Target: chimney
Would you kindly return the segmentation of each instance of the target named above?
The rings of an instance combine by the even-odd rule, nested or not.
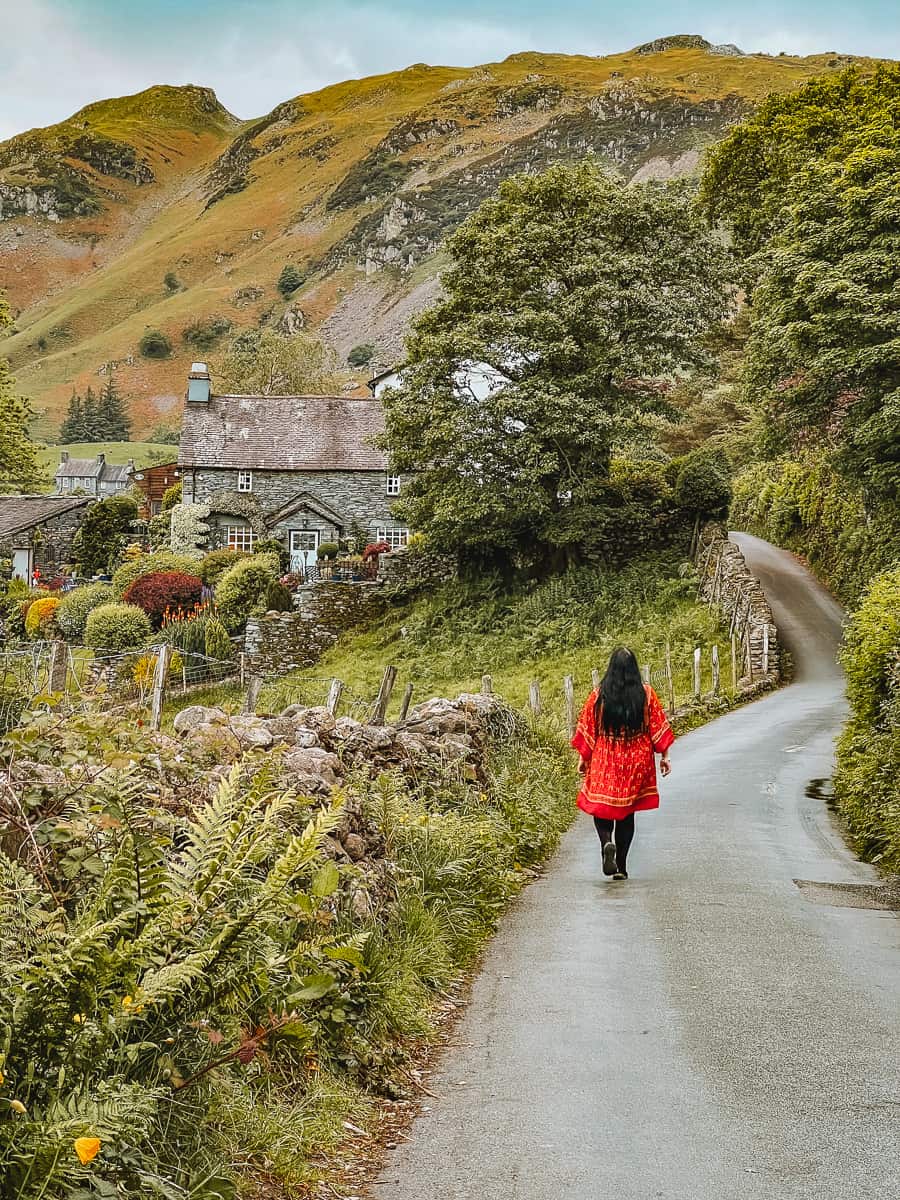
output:
[[[195,361],[191,366],[188,378],[188,384],[187,403],[192,404],[204,404],[209,402],[211,390],[210,377],[207,364]]]
[[[105,463],[105,453],[98,453],[96,461],[98,466],[102,467]]]
[[[62,451],[60,457],[60,463],[63,464],[69,462],[69,453],[66,451]]]

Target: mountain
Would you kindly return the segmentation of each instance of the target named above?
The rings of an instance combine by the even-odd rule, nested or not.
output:
[[[525,53],[474,69],[415,64],[403,71],[342,83],[283,102],[262,119],[242,123],[225,111],[208,88],[155,87],[131,97],[92,104],[62,124],[20,135],[0,145],[0,281],[17,313],[15,332],[0,345],[39,411],[39,433],[54,436],[73,385],[83,388],[114,362],[140,434],[178,409],[190,359],[212,356],[229,329],[271,323],[292,331],[303,326],[320,330],[343,356],[357,343],[374,342],[379,362],[388,363],[399,353],[408,319],[437,296],[442,238],[512,173],[591,153],[628,179],[664,178],[696,171],[703,150],[768,93],[792,90],[813,77],[867,61],[836,54],[800,58],[743,53],[735,46],[713,46],[697,35],[677,35],[607,57]],[[174,347],[168,359],[144,359],[137,346],[147,329],[162,329]],[[306,282],[285,301],[275,286],[285,264],[298,266]]]

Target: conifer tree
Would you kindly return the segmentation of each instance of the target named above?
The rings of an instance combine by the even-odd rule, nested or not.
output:
[[[93,442],[103,440],[103,436],[97,400],[92,388],[88,386],[82,402],[82,424],[84,441]]]
[[[118,441],[129,441],[131,434],[131,427],[124,401],[116,386],[115,376],[111,374],[99,397],[98,406],[98,424],[101,431],[103,440]]]
[[[84,440],[84,419],[82,409],[82,397],[73,389],[66,416],[62,424],[60,432],[60,443],[65,444],[76,443]]]

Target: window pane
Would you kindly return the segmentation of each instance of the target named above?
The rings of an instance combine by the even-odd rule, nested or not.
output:
[[[242,551],[252,551],[253,548],[254,536],[253,530],[249,527],[243,526],[228,526],[225,531],[226,537],[226,543],[229,548]]]
[[[247,493],[252,491],[252,471],[240,471],[238,474],[238,491]]]
[[[392,550],[407,546],[409,538],[409,529],[404,527],[390,528],[378,527],[376,533],[376,541],[383,542],[389,545]]]
[[[393,496],[400,494],[400,476],[388,474],[386,477],[386,494]]]

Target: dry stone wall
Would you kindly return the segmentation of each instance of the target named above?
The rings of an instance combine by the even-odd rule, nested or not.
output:
[[[750,570],[738,546],[728,538],[728,532],[722,524],[711,522],[701,530],[696,551],[696,560],[700,575],[700,598],[719,607],[730,622],[730,632],[738,641],[740,670],[743,687],[758,689],[777,685],[780,680],[782,663],[778,632],[770,606],[762,585]]]

